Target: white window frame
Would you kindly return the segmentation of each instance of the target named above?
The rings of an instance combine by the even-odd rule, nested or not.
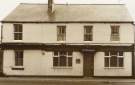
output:
[[[110,36],[111,39],[109,40],[114,41],[120,41],[120,25],[112,25],[110,26],[111,28],[111,38]],[[112,33],[113,29],[114,26],[115,30],[117,27],[118,33],[114,33],[116,34]]]
[[[84,28],[84,41],[87,41],[85,42],[89,41],[93,41],[93,26],[91,25],[85,25]],[[87,33],[86,30],[88,26],[91,31],[90,33]],[[86,37],[87,36],[91,37],[91,40],[87,40]]]
[[[66,26],[64,25],[58,25],[57,28],[57,41],[66,41]],[[62,33],[62,29],[64,29],[64,33]]]
[[[12,24],[14,25],[14,40],[19,41],[23,40],[23,24]],[[21,32],[17,31],[16,33],[15,28],[16,30],[15,25],[17,26],[18,25],[18,27],[20,30],[19,25],[21,25],[22,28],[21,29],[22,31]],[[20,34],[19,35],[21,34],[21,38],[20,40],[18,36],[16,40],[15,37],[16,34]]]
[[[53,54],[53,58],[56,57],[58,58],[58,66],[54,66],[53,64],[53,68],[72,68],[73,67],[73,52],[71,51],[65,51],[66,53],[66,55],[60,55],[60,52],[62,51],[54,51]],[[60,66],[60,56],[66,56],[66,66]],[[70,66],[69,67],[68,59],[69,57],[72,58],[72,65]],[[54,55],[54,52],[58,52],[58,55]],[[72,52],[72,55],[68,55],[69,52]],[[53,61],[53,63],[54,63],[54,62]]]
[[[106,68],[124,68],[124,52],[122,51],[116,51],[117,53],[117,55],[111,55],[111,51],[106,51],[107,52],[109,52],[109,56],[106,56],[104,58],[104,67]],[[117,56],[117,62],[117,66],[115,67],[110,66],[111,64],[111,57],[113,56]],[[105,58],[109,58],[109,66],[108,67],[105,67]],[[118,58],[123,58],[123,66],[121,67],[119,65],[119,59]],[[122,55],[121,57],[119,52],[123,52],[123,57]],[[104,56],[105,54],[105,53],[104,51]]]

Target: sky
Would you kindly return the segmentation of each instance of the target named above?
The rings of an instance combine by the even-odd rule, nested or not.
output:
[[[118,3],[126,4],[127,7],[130,13],[134,20],[135,22],[135,0],[54,0],[55,3],[58,4],[56,3],[62,4],[60,3],[68,4],[66,3],[71,4],[120,4]],[[48,0],[0,0],[0,21],[6,16],[20,3],[47,3]]]

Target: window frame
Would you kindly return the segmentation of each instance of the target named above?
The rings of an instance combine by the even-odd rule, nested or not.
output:
[[[112,25],[110,26],[111,30],[111,35],[110,40],[113,41],[120,41],[120,25]]]
[[[55,51],[53,52],[53,68],[72,68],[73,65],[73,52],[72,51]],[[66,65],[61,65],[61,60],[60,60],[62,56],[66,57],[66,62],[65,63]],[[57,65],[54,65],[54,62],[57,62],[58,64]],[[57,58],[58,61],[54,61],[55,58]],[[63,54],[59,52],[66,52],[65,54],[64,53]],[[71,53],[71,54],[69,55],[69,52]],[[56,54],[58,54],[57,56]],[[54,53],[57,52],[57,53]],[[71,52],[72,52],[72,53]],[[70,59],[69,58],[70,58]],[[56,63],[55,64],[56,64]]]
[[[57,41],[66,41],[66,25],[58,25],[57,28]]]
[[[112,51],[105,51],[104,54],[105,58],[104,56],[104,67],[107,68],[124,68],[124,52],[122,51],[115,51],[116,52],[118,53],[115,55],[111,55],[111,52],[114,52]],[[117,66],[111,66],[111,58],[115,56],[117,59]],[[119,59],[122,59],[122,63],[118,62],[121,60]],[[110,60],[106,61],[107,57],[109,59]],[[109,64],[108,66],[106,63],[107,61]],[[105,52],[110,52],[109,53],[109,55],[105,55],[108,54],[108,53]],[[121,55],[120,56],[120,52],[123,54]],[[121,63],[122,66],[120,66]]]
[[[15,60],[14,65],[16,67],[23,67],[24,65],[24,51],[22,50],[16,50],[14,51],[15,55],[14,60]]]
[[[85,25],[84,28],[84,41],[93,41],[93,26],[91,25]],[[88,31],[89,29],[89,33]],[[86,38],[86,36],[87,36],[87,37]],[[88,37],[89,37],[89,38],[88,39]]]
[[[14,28],[14,40],[23,40],[23,24],[13,24]]]

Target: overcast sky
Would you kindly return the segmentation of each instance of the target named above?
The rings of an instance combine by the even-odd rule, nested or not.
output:
[[[130,13],[134,19],[135,22],[135,0],[54,0],[56,4],[57,3],[62,3],[77,4],[115,4],[122,3],[126,4],[127,7]],[[2,20],[6,15],[7,17],[7,13],[8,14],[20,3],[47,3],[47,0],[0,0],[0,20]]]

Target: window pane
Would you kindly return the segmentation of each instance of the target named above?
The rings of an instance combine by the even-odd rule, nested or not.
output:
[[[68,54],[68,56],[72,56],[72,51],[69,51]]]
[[[58,66],[59,65],[58,61],[59,63],[58,57],[53,57],[53,66]]]
[[[72,66],[72,57],[68,57],[68,66]]]
[[[105,65],[105,67],[109,67],[109,57],[105,57],[104,67]]]
[[[68,53],[66,51],[62,51],[61,50],[60,55],[66,55]]]
[[[114,41],[119,41],[120,39],[119,35],[111,35],[111,40]]]
[[[117,67],[117,56],[112,56],[110,59],[110,67]]]
[[[111,26],[111,33],[114,34],[119,34],[119,27],[121,26],[119,26],[113,25],[115,26]]]
[[[84,41],[92,41],[92,35],[88,34],[85,34],[84,37]]]
[[[123,59],[123,58],[119,58],[119,67],[123,67],[123,62],[124,64]]]
[[[111,51],[110,53],[111,57],[112,55],[116,55],[116,57],[118,52],[116,51]]]
[[[90,33],[88,34],[92,33],[92,26],[85,26],[85,34]]]
[[[14,33],[14,40],[22,40],[22,33]]]
[[[14,24],[14,32],[22,32],[22,24]]]
[[[109,56],[109,51],[106,51],[105,54],[105,56]]]
[[[123,51],[120,51],[119,54],[119,56],[123,56]]]
[[[23,51],[15,51],[15,65],[18,66],[23,66]]]
[[[67,64],[66,60],[66,56],[60,56],[60,66],[66,66],[66,62]]]
[[[58,52],[56,50],[54,53],[54,56],[58,56]]]

